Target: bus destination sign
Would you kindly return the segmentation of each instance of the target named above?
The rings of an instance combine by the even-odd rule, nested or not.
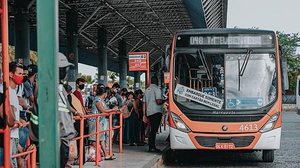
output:
[[[263,34],[265,35],[259,34],[225,34],[219,35],[213,34],[215,35],[180,35],[177,37],[176,46],[179,47],[197,47],[201,46],[206,47],[210,47],[241,48],[245,48],[250,47],[255,48],[266,47],[270,47],[268,48],[274,47],[274,39],[272,35],[268,34],[269,35]]]
[[[190,45],[261,45],[262,43],[262,41],[261,36],[231,36],[227,37],[223,36],[191,36],[190,39]]]

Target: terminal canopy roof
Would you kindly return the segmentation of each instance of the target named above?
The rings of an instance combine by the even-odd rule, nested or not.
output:
[[[118,42],[121,38],[126,40],[127,51],[149,51],[151,59],[150,62],[152,67],[157,63],[164,54],[165,46],[171,43],[172,35],[177,30],[196,28],[217,28],[226,27],[227,13],[227,0],[59,0],[59,20],[60,42],[60,48],[63,49],[66,47],[66,12],[73,8],[78,14],[78,31],[79,39],[78,43],[79,51],[79,62],[93,66],[97,66],[94,60],[97,56],[97,31],[100,27],[106,29],[107,35],[108,60],[110,64],[110,70],[117,70],[118,55]],[[36,15],[35,0],[23,0],[28,2],[28,7],[30,14],[31,30],[36,32]],[[14,1],[11,0],[9,4],[14,8]],[[13,10],[10,9],[10,15],[13,16]],[[10,21],[14,22],[14,17],[10,17]]]

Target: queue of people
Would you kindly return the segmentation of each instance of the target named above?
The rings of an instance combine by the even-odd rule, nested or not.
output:
[[[58,88],[58,105],[60,138],[60,167],[71,167],[72,164],[78,164],[78,158],[80,147],[78,139],[76,142],[77,155],[74,161],[70,161],[70,145],[73,139],[79,136],[80,130],[80,119],[87,114],[96,114],[116,112],[120,111],[123,115],[123,144],[127,144],[130,146],[142,146],[146,144],[146,128],[150,126],[150,131],[148,139],[149,148],[149,152],[160,152],[155,145],[155,138],[161,119],[161,108],[160,106],[163,102],[161,97],[161,93],[157,86],[157,78],[153,77],[151,86],[145,90],[145,97],[142,90],[129,91],[125,88],[121,89],[119,83],[114,83],[111,89],[103,84],[95,84],[85,103],[83,100],[82,92],[85,88],[85,80],[82,78],[77,78],[74,90],[70,85],[65,82],[68,67],[75,66],[69,62],[64,54],[58,52],[59,83]],[[38,137],[38,106],[37,102],[38,80],[37,82],[38,67],[32,64],[27,66],[16,62],[9,63],[9,77],[10,81],[9,85],[10,109],[8,125],[11,129],[10,146],[10,151],[11,155],[30,150],[35,146],[39,152]],[[116,159],[114,155],[110,155],[108,151],[109,138],[108,133],[104,132],[100,134],[100,144],[103,160],[112,160]],[[96,122],[95,118],[88,118],[84,124],[84,134],[88,134],[96,132]],[[85,150],[85,146],[90,146],[95,147],[96,136],[90,136],[89,138],[85,138],[83,150],[83,158],[84,164],[89,153]],[[11,167],[16,168],[21,168],[25,167],[27,157],[11,158]],[[0,123],[3,127],[3,86],[0,86],[0,111]],[[101,116],[99,122],[100,130],[107,130],[109,126],[109,121],[107,117]],[[0,165],[3,165],[3,136],[0,135]],[[112,142],[117,143],[120,139],[119,130],[114,130]],[[116,113],[113,117],[113,121],[112,125],[115,126],[120,123],[120,118]],[[31,144],[26,143],[29,138]]]
[[[10,62],[9,65],[9,86],[7,86],[9,90],[9,98],[10,104],[8,125],[10,128],[10,154],[14,155],[18,153],[33,149],[34,145],[38,147],[37,139],[38,135],[37,124],[37,116],[38,116],[36,100],[37,98],[37,84],[36,80],[37,72],[37,66],[32,64],[27,66],[17,62]],[[29,157],[27,156],[24,157],[14,158],[11,157],[10,163],[13,168],[19,167],[21,168],[25,166],[25,160]],[[3,150],[3,135],[0,139],[0,165],[3,165],[3,159],[4,155]],[[1,99],[0,103],[3,107],[4,100],[3,96],[3,92],[2,75],[1,77],[0,95]],[[4,125],[4,115],[3,108],[1,108],[0,113],[1,120],[0,121],[2,128]],[[32,144],[28,145],[27,143],[28,137],[32,137]]]

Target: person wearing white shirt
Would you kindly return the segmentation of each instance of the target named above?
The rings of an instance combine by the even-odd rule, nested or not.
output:
[[[19,127],[22,127],[22,125],[19,121],[20,112],[19,101],[16,92],[16,86],[22,84],[23,80],[23,66],[21,65],[16,64],[15,62],[11,62],[9,65],[9,76],[10,80],[9,85],[10,85],[9,90],[9,95],[10,105],[14,107],[12,108],[15,108],[15,125],[11,128],[11,132],[10,137],[11,138],[10,145],[10,151],[11,155],[13,155],[17,154],[18,150],[19,140]],[[13,168],[17,168],[17,162],[16,158],[11,159],[11,167]]]

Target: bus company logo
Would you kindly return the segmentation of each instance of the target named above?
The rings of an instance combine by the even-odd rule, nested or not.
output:
[[[223,131],[227,131],[228,129],[229,128],[225,125],[223,125],[222,128]]]
[[[232,115],[236,114],[236,111],[213,111],[212,114],[219,115]]]

